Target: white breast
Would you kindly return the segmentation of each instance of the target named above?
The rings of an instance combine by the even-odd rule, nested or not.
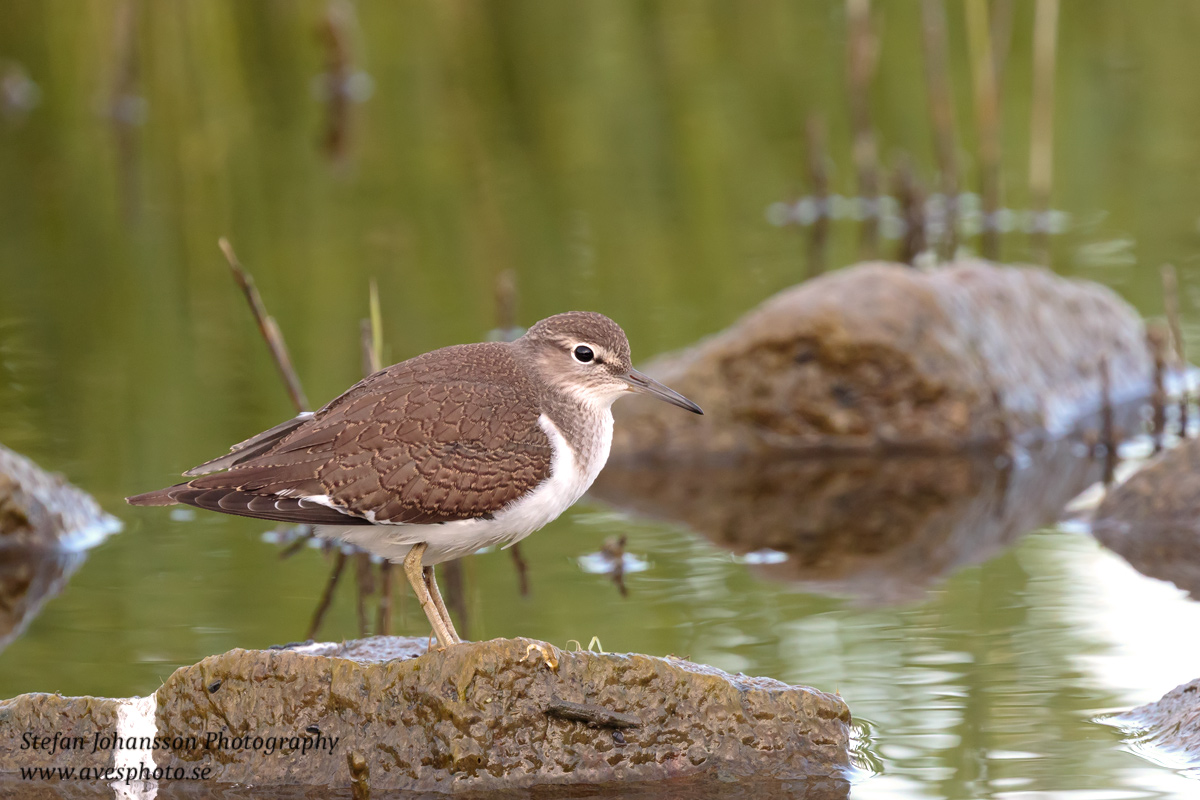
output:
[[[586,461],[582,461],[550,418],[542,413],[538,422],[551,442],[553,453],[550,469],[550,477],[541,483],[534,491],[515,502],[496,515],[496,521],[513,530],[512,541],[516,541],[549,523],[577,501],[592,484],[605,464],[611,447],[613,418],[610,410],[604,409],[599,436]]]
[[[592,484],[607,461],[612,442],[613,418],[609,407],[599,408],[600,423],[595,440],[587,444],[582,454],[577,454],[551,419],[543,413],[539,418],[539,424],[549,439],[552,449],[550,476],[529,493],[515,501],[489,519],[474,519],[435,524],[405,524],[320,528],[319,535],[349,542],[394,561],[401,560],[413,544],[425,542],[429,545],[422,563],[432,565],[467,555],[483,547],[499,544],[507,545],[520,540],[554,520],[579,499]]]

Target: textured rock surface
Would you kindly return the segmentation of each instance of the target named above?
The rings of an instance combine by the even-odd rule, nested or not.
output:
[[[64,697],[56,694],[30,693],[0,702],[0,772],[16,772],[21,766],[97,763],[107,766],[111,764],[111,752],[98,758],[90,751],[96,730],[109,731],[116,728],[119,700],[88,697]],[[53,737],[57,733],[72,742],[78,737],[85,741],[86,747],[76,747],[52,742],[50,748],[28,749],[34,743],[25,737]]]
[[[1178,764],[1182,761],[1193,767],[1200,765],[1200,678],[1173,689],[1157,701],[1136,708],[1117,717],[1113,721],[1123,726],[1137,730],[1138,750],[1160,750],[1170,757],[1169,761]]]
[[[48,473],[26,458],[0,445],[0,547],[12,545],[77,548],[89,546],[121,526],[116,519],[102,511],[91,496],[69,484],[60,476]]]
[[[1158,456],[1109,493],[1097,510],[1092,525],[1093,533],[1100,542],[1126,559],[1137,570],[1148,576],[1170,581],[1200,600],[1200,440],[1191,439]]]
[[[1100,359],[1107,358],[1115,399],[1148,393],[1152,367],[1139,315],[1111,291],[1093,283],[1062,278],[1039,268],[996,267],[982,262],[968,262],[926,273],[896,264],[869,263],[830,273],[775,295],[726,330],[684,352],[658,358],[644,370],[701,404],[706,413],[699,420],[638,397],[618,404],[613,458],[791,449],[960,448],[965,445],[996,443],[1010,433],[1043,431],[1060,434],[1080,415],[1102,404]]]
[[[638,513],[683,524],[718,545],[741,555],[769,549],[758,569],[773,578],[802,584],[806,590],[855,597],[871,605],[918,599],[933,582],[962,565],[981,562],[1028,531],[1057,520],[1065,504],[1101,476],[1102,466],[1069,440],[1038,445],[1017,465],[998,465],[992,456],[898,454],[863,456],[747,456],[735,459],[698,459],[666,468],[638,461],[610,463],[593,488],[593,496]],[[786,555],[786,560],[770,563],[774,554]]]
[[[274,752],[230,746],[154,751],[158,767],[213,766],[212,781],[270,786],[349,786],[348,756],[366,761],[371,789],[481,791],[551,784],[609,784],[706,776],[713,779],[793,782],[805,797],[843,797],[848,790],[842,774],[848,765],[850,711],[837,696],[772,680],[733,675],[684,661],[643,656],[567,652],[527,640],[494,640],[411,657],[424,646],[419,640],[377,639],[340,646],[320,645],[265,651],[233,650],[176,671],[156,693],[153,732],[160,737],[223,735],[229,737],[323,737],[337,743],[300,753],[290,745]],[[91,713],[99,726],[111,731],[114,701],[27,694],[0,705],[7,733],[0,740],[0,773],[31,764],[31,753],[14,750],[13,736],[33,725],[54,729],[53,714],[81,720]],[[636,717],[641,725],[619,730],[566,719],[546,713],[555,700],[589,704]]]
[[[102,511],[91,496],[69,484],[62,477],[45,472],[28,459],[0,446],[0,651],[20,634],[46,601],[57,594],[83,559],[82,549],[92,546],[120,527],[118,520]]]

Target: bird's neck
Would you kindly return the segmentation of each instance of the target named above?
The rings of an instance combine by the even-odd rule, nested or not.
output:
[[[542,411],[551,420],[573,452],[576,462],[581,470],[594,479],[607,460],[612,440],[613,420],[611,409],[612,401],[597,403],[587,402],[560,392],[550,392],[543,398]]]

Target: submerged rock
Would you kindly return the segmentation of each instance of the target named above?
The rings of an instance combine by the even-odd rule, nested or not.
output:
[[[490,640],[422,654],[424,639],[379,638],[338,645],[311,645],[264,651],[234,650],[177,670],[152,697],[116,701],[28,694],[0,703],[0,774],[36,764],[108,766],[117,757],[163,771],[209,769],[208,781],[274,786],[349,787],[352,763],[375,790],[487,791],[550,784],[606,784],[706,777],[725,782],[743,779],[791,782],[805,798],[844,797],[848,791],[850,712],[837,696],[768,679],[737,676],[679,659],[563,651],[533,640]],[[96,733],[158,737],[170,746],[147,752],[70,750],[51,755],[19,750],[23,731],[70,731],[91,743]]]
[[[1091,526],[1094,536],[1104,545],[1120,555],[1142,574],[1173,583],[1196,599],[1200,599],[1200,440],[1191,439],[1182,442],[1173,449],[1162,453],[1108,493],[1096,512]]]
[[[1137,312],[1110,290],[1094,283],[1063,278],[1041,268],[1000,267],[982,262],[964,262],[928,273],[888,263],[868,263],[829,273],[775,295],[726,330],[681,353],[664,356],[645,366],[645,371],[695,400],[706,412],[698,419],[637,397],[617,405],[613,458],[689,457],[702,452],[740,453],[770,450],[874,450],[892,448],[955,449],[1000,444],[1015,436],[1044,431],[1056,436],[1103,403],[1101,360],[1107,360],[1114,401],[1149,393],[1152,365]]]
[[[1135,733],[1136,743],[1135,752],[1148,751],[1167,758],[1154,758],[1160,761],[1165,760],[1178,767],[1200,768],[1200,678],[1175,688],[1158,700],[1133,709],[1107,720]]]

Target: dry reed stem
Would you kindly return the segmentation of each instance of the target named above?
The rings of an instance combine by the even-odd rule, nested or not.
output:
[[[830,220],[829,211],[829,161],[826,126],[824,119],[818,115],[812,115],[808,118],[806,126],[808,175],[811,189],[811,195],[817,207],[817,214],[811,227],[809,242],[809,258],[808,273],[810,277],[824,272]]]
[[[1050,207],[1053,170],[1053,129],[1054,91],[1059,0],[1037,0],[1034,28],[1034,50],[1029,181],[1032,206],[1035,217],[1032,236],[1035,259],[1044,264],[1049,262],[1048,234],[1045,216]]]
[[[347,561],[347,554],[339,547],[335,560],[334,566],[330,574],[320,600],[312,618],[305,639],[315,639],[316,635],[319,630],[324,617],[332,601],[333,595]]]
[[[868,206],[864,215],[861,242],[865,257],[873,258],[878,250],[879,216],[878,210],[880,186],[877,143],[871,120],[869,93],[877,58],[877,40],[871,25],[869,0],[846,0],[848,27],[848,93],[853,131],[853,158],[856,166],[860,201]]]
[[[945,231],[938,247],[938,257],[945,262],[951,260],[957,247],[959,177],[953,125],[953,104],[948,65],[944,0],[922,0],[923,39],[925,58],[925,72],[935,153],[939,171],[939,188],[945,199]]]
[[[1180,318],[1178,279],[1175,267],[1169,263],[1161,268],[1164,306],[1171,334],[1174,357],[1173,362],[1181,383],[1179,407],[1180,438],[1186,438],[1189,412],[1189,394],[1187,388],[1187,359]]]
[[[275,320],[267,312],[252,277],[242,266],[229,242],[225,237],[220,237],[218,244],[226,258],[234,278],[242,290],[253,312],[261,334],[267,343],[274,361],[284,381],[293,404],[297,413],[308,411],[310,407],[294,369],[282,334]]]
[[[999,237],[995,222],[1000,202],[999,164],[1000,160],[999,118],[999,102],[996,72],[986,0],[966,0],[966,16],[973,81],[975,114],[978,133],[978,150],[980,162],[980,181],[984,220],[981,250],[984,258],[995,261],[999,256]]]

